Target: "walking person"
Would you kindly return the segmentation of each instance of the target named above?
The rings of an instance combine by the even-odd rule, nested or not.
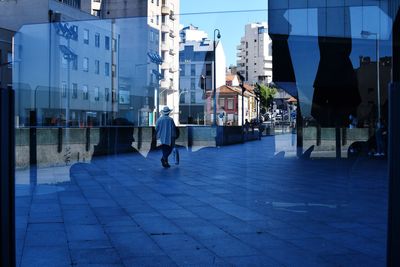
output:
[[[375,133],[376,141],[376,153],[373,155],[378,156],[385,156],[384,150],[384,146],[383,135],[385,134],[384,127],[382,121],[378,121],[376,125]]]
[[[175,144],[176,134],[176,128],[175,124],[173,120],[169,115],[172,110],[165,106],[161,112],[163,116],[159,118],[156,123],[156,129],[157,139],[160,140],[161,145],[162,153],[161,163],[164,168],[169,168],[170,166],[168,162],[168,158],[171,153],[173,148]]]

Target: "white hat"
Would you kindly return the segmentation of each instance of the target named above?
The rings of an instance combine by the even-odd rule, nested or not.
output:
[[[167,106],[165,106],[161,112],[163,115],[167,115],[173,110],[171,109]]]

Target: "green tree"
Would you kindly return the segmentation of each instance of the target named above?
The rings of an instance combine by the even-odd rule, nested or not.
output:
[[[267,108],[268,109],[272,104],[274,97],[277,92],[278,91],[274,88],[262,84],[261,86],[260,84],[260,101],[261,107]]]

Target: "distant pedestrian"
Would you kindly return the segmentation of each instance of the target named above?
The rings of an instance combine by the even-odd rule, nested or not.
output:
[[[378,156],[383,156],[385,155],[384,150],[384,145],[383,136],[385,133],[384,126],[382,122],[380,121],[378,121],[376,125],[375,133],[376,141],[376,153],[373,155]]]
[[[171,153],[173,148],[175,144],[176,132],[176,127],[173,119],[168,116],[172,110],[165,106],[161,112],[163,116],[158,119],[156,123],[156,129],[157,139],[160,140],[161,145],[162,153],[161,163],[164,168],[169,168],[170,166],[168,162],[168,158]]]
[[[244,125],[246,133],[248,133],[249,132],[250,124],[248,120],[249,119],[245,119],[245,124]]]

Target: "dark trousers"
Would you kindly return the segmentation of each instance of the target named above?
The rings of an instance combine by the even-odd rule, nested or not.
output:
[[[161,147],[163,155],[163,159],[167,161],[168,161],[168,158],[172,151],[172,146],[166,145],[161,145]]]

